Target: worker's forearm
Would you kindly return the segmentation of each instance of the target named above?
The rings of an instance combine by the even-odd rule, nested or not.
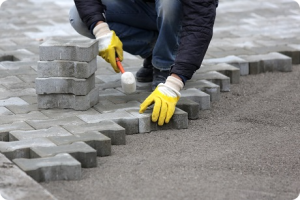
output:
[[[99,21],[94,25],[96,26],[104,22],[105,21]]]
[[[176,78],[180,80],[181,81],[183,80],[176,74],[171,74],[171,76]]]

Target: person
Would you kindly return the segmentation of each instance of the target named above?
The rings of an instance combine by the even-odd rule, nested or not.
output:
[[[143,113],[150,105],[154,104],[152,115],[152,121],[157,122],[160,126],[169,122],[175,111],[176,105],[180,97],[180,92],[187,80],[191,79],[196,70],[199,69],[212,38],[218,0],[106,0],[74,0],[75,6],[71,8],[69,15],[71,24],[78,33],[92,39],[99,40],[99,55],[109,63],[117,73],[120,72],[116,65],[116,55],[122,62],[123,58],[123,50],[132,54],[141,56],[144,59],[142,68],[137,71],[136,76],[137,81],[144,82],[152,82],[152,92],[140,106],[140,113]]]

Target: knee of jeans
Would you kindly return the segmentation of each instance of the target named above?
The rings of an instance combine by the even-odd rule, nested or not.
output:
[[[181,18],[182,14],[182,8],[181,1],[179,0],[157,0],[156,3],[158,19],[159,18],[163,19],[161,20],[168,23],[173,22],[179,22]]]

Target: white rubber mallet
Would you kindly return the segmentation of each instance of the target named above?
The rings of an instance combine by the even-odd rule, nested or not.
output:
[[[121,78],[122,90],[123,90],[125,94],[130,94],[136,91],[136,81],[134,75],[130,72],[125,72],[120,60],[116,55],[116,63],[122,74]]]

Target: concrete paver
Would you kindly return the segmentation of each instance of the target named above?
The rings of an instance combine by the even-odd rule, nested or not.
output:
[[[45,189],[23,171],[16,166],[8,159],[2,154],[0,154],[0,175],[1,173],[0,180],[0,198],[1,196],[5,199],[14,199],[18,200],[27,199],[37,199],[54,200],[58,200],[54,196]]]

